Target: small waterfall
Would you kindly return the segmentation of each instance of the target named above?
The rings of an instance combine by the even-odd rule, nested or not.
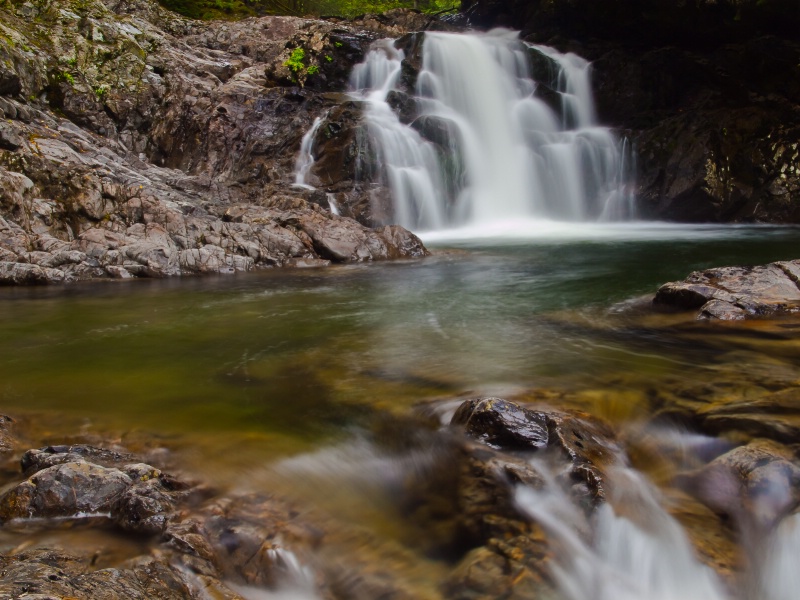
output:
[[[757,592],[752,596],[761,600],[794,600],[800,589],[800,571],[797,567],[797,559],[800,554],[800,514],[796,514],[786,518],[766,542],[766,546],[762,554]]]
[[[691,545],[681,527],[661,506],[655,492],[639,474],[629,469],[620,468],[614,472],[612,483],[616,497],[612,503],[600,506],[593,517],[593,533],[589,541],[580,533],[586,529],[585,517],[553,482],[542,492],[523,487],[517,491],[518,505],[547,531],[556,548],[553,577],[567,600],[725,600],[726,596],[714,572],[696,560]]]
[[[306,132],[302,138],[300,152],[296,161],[295,168],[295,186],[307,189],[315,189],[307,183],[307,177],[314,163],[314,157],[312,153],[313,142],[317,132],[323,122],[323,118],[317,117],[314,121],[311,128]]]
[[[591,90],[589,62],[573,54],[561,54],[551,48],[524,44],[513,31],[497,30],[484,34],[425,33],[421,65],[411,100],[417,106],[416,118],[406,125],[392,107],[408,83],[404,68],[405,55],[391,39],[375,43],[362,64],[355,66],[351,78],[352,94],[365,103],[365,118],[375,165],[374,171],[391,190],[396,222],[418,231],[528,219],[552,219],[570,221],[622,220],[634,217],[632,187],[628,180],[632,172],[631,147],[597,124]],[[298,161],[297,182],[304,185],[310,163]],[[544,64],[553,75],[533,79],[534,60],[540,73]]]

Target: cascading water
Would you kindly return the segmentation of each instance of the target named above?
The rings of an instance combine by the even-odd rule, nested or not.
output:
[[[561,54],[551,48],[524,44],[513,31],[497,30],[484,34],[425,33],[421,68],[413,91],[416,102],[416,118],[406,125],[391,106],[403,93],[404,53],[389,39],[375,44],[363,63],[355,67],[351,77],[352,93],[365,102],[365,117],[376,168],[371,169],[391,189],[396,222],[417,231],[527,219],[590,220],[621,220],[633,217],[633,198],[628,180],[631,171],[630,148],[607,129],[597,125],[591,90],[589,63],[574,54]],[[541,71],[552,71],[548,81],[536,82],[531,76],[534,60]]]
[[[587,542],[577,531],[585,528],[584,515],[552,481],[543,492],[522,487],[516,492],[519,507],[546,530],[558,549],[553,570],[554,578],[566,600],[725,600],[726,596],[716,574],[696,560],[691,546],[682,528],[660,505],[657,495],[638,473],[626,468],[617,468],[611,480],[616,496],[614,503],[601,505],[595,513],[593,542]],[[618,515],[613,504],[619,504],[625,512]]]
[[[300,152],[296,161],[295,168],[295,186],[308,189],[312,187],[306,181],[309,172],[314,162],[314,157],[312,153],[312,146],[314,138],[322,122],[323,118],[317,117],[312,126],[305,134],[302,138]]]

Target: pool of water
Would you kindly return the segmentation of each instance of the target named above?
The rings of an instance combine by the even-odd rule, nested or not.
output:
[[[755,264],[797,257],[800,228],[632,226],[571,228],[502,239],[428,236],[433,255],[425,260],[290,271],[265,271],[244,275],[0,290],[0,404],[5,412],[25,411],[57,416],[71,427],[113,427],[191,437],[195,450],[206,461],[223,461],[225,473],[240,465],[226,448],[257,448],[250,460],[265,461],[313,449],[346,436],[377,411],[401,412],[426,399],[480,394],[515,395],[532,388],[591,390],[616,382],[618,392],[632,380],[682,373],[689,378],[702,364],[719,361],[726,344],[682,343],[627,318],[621,306],[632,298],[654,293],[660,283],[684,277],[694,269],[731,264]]]

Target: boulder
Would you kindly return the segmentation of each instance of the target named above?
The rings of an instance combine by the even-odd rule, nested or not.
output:
[[[497,449],[530,453],[542,452],[566,463],[566,468],[560,477],[563,483],[572,489],[579,499],[591,505],[605,498],[605,469],[619,461],[622,454],[613,433],[608,426],[585,413],[537,410],[497,398],[482,398],[467,401],[458,408],[450,425],[457,428],[463,427],[466,433]]]
[[[755,317],[800,312],[800,277],[800,261],[788,261],[753,267],[725,267],[692,273],[684,281],[667,283],[660,287],[653,300],[654,307],[661,309],[684,310],[697,310],[697,319],[738,320]]]
[[[5,522],[17,519],[92,519],[104,522],[111,521],[123,530],[150,535],[161,533],[175,514],[179,506],[202,497],[204,492],[195,485],[182,481],[138,460],[128,452],[81,445],[53,446],[25,452],[21,464],[29,477],[0,496],[0,521]]]

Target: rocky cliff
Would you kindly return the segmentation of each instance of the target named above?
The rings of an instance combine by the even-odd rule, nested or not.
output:
[[[359,26],[287,17],[267,17],[236,22],[201,23],[183,19],[146,0],[46,0],[5,3],[0,15],[0,283],[34,283],[111,277],[162,276],[202,272],[244,271],[263,266],[310,265],[425,255],[424,248],[416,237],[399,227],[369,228],[330,213],[324,196],[292,188],[294,166],[302,135],[324,108],[337,105],[351,67],[383,27],[396,34],[404,31],[402,24],[391,27],[373,19]]]

